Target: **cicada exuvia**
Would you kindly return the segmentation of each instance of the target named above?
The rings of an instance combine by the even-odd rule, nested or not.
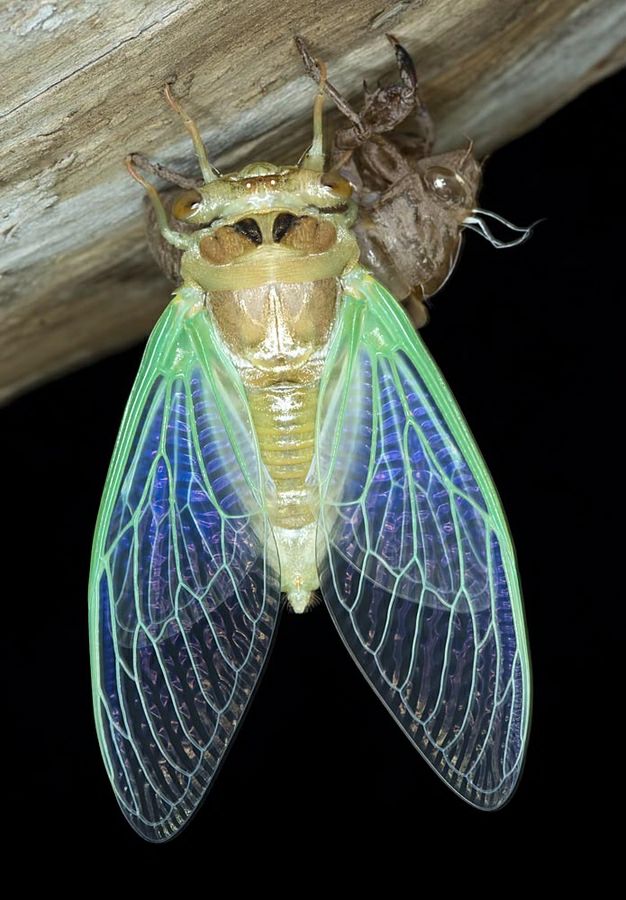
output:
[[[456,260],[464,226],[491,236],[475,203],[480,171],[470,149],[432,157],[432,129],[407,52],[392,38],[402,75],[398,83],[367,95],[361,114],[354,112],[299,41],[306,68],[320,85],[314,105],[313,143],[296,166],[256,163],[223,175],[210,164],[196,125],[165,90],[192,136],[203,179],[195,181],[133,154],[128,168],[149,193],[160,261],[180,285],[151,335],[124,415],[105,488],[95,533],[90,584],[90,626],[95,717],[106,767],[123,813],[142,837],[159,842],[177,835],[202,800],[237,729],[264,667],[283,605],[301,614],[321,595],[354,661],[410,740],[445,782],[475,807],[496,810],[508,800],[520,775],[529,725],[530,667],[514,550],[496,489],[454,399],[414,328],[425,320],[425,301],[444,283]],[[323,152],[322,103],[327,93],[350,121],[337,133],[329,162]],[[162,196],[136,170],[140,164],[185,190]]]

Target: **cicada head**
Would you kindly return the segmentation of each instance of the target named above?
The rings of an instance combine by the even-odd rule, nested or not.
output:
[[[188,245],[181,262],[181,275],[198,283],[205,291],[253,287],[271,282],[298,283],[339,276],[352,263],[358,259],[358,248],[351,229],[356,216],[356,206],[350,196],[350,185],[342,179],[329,179],[322,173],[303,166],[278,166],[265,162],[257,162],[236,172],[226,174],[200,187],[191,203],[186,199],[179,201],[173,211],[176,217],[197,228],[188,238]]]
[[[349,182],[340,176],[324,170],[324,158],[321,147],[321,92],[316,101],[314,117],[314,138],[311,148],[297,165],[281,166],[266,162],[256,162],[235,172],[220,174],[209,163],[195,126],[166,92],[192,134],[205,183],[179,195],[169,208],[169,219],[156,191],[140,177],[129,162],[129,170],[149,191],[162,237],[181,252],[180,273],[183,280],[199,285],[205,291],[244,289],[277,282],[294,284],[338,277],[358,261],[359,248],[351,229],[358,213]]]

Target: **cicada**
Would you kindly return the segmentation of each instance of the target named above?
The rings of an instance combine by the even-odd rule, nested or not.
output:
[[[530,668],[515,552],[496,489],[455,400],[407,315],[422,325],[427,298],[442,284],[456,261],[463,226],[488,231],[475,205],[480,170],[470,149],[432,158],[432,132],[408,53],[391,37],[400,67],[400,82],[367,95],[362,113],[355,113],[327,79],[325,68],[299,43],[308,73],[318,82],[311,145],[296,166],[259,162],[223,175],[210,163],[198,130],[168,88],[165,94],[191,134],[203,179],[195,181],[131,155],[128,169],[148,192],[160,242],[174,251],[164,263],[180,284],[151,335],[121,425],[97,521],[90,578],[90,630],[95,718],[104,761],[122,812],[143,839],[167,841],[183,828],[209,789],[258,683],[284,606],[303,614],[320,594],[353,659],[407,737],[437,773],[462,798],[479,809],[498,809],[508,800],[520,776],[529,726]],[[324,155],[322,105],[328,94],[350,120],[336,135],[329,162]],[[186,190],[166,199],[136,170],[139,163]],[[398,128],[413,121],[414,133]]]

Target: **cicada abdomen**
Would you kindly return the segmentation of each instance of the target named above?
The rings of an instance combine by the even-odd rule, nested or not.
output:
[[[129,157],[129,172],[147,189],[162,242],[176,252],[161,259],[181,284],[150,338],[116,443],[96,528],[89,585],[94,709],[103,757],[120,806],[135,829],[148,841],[168,840],[184,826],[209,788],[258,682],[277,626],[283,595],[294,612],[306,611],[320,591],[347,648],[402,729],[439,775],[466,801],[489,810],[506,803],[519,777],[528,729],[530,678],[521,598],[513,548],[496,490],[452,395],[398,303],[366,267],[377,268],[363,243],[368,179],[378,178],[372,129],[329,169],[322,148],[323,91],[337,95],[317,63],[320,86],[315,104],[313,144],[297,166],[257,162],[233,173],[219,174],[209,161],[197,129],[168,90],[167,96],[191,133],[203,178],[193,183],[162,167],[147,166],[186,190],[164,204],[155,189],[136,171],[143,158]],[[453,264],[456,250],[452,241],[439,272]],[[384,216],[389,197],[383,190],[378,202]]]

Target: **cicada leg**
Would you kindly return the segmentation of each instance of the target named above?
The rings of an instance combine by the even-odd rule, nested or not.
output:
[[[129,160],[133,166],[178,187],[186,189],[193,189],[199,187],[204,183],[202,179],[185,175],[161,164],[152,161],[142,154],[137,152],[129,154]]]

